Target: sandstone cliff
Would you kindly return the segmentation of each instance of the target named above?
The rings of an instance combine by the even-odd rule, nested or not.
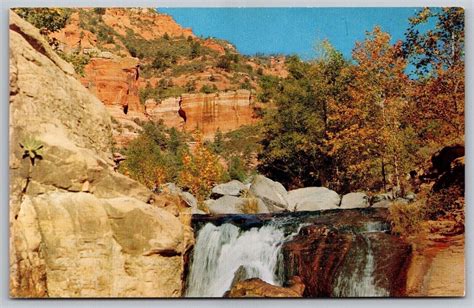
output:
[[[111,156],[111,119],[103,104],[75,79],[73,68],[57,56],[33,26],[11,13],[10,18],[10,212],[10,296],[15,297],[170,297],[182,295],[184,257],[193,240],[189,222],[189,209],[175,211],[183,206],[178,199],[168,199],[164,196],[155,196],[142,185],[113,171]],[[33,161],[24,155],[30,139],[34,139],[43,147]]]
[[[141,130],[134,119],[146,120],[163,119],[166,125],[181,128],[183,124],[177,114],[178,106],[175,98],[169,98],[154,106],[148,106],[149,113],[145,114],[143,103],[146,98],[140,103],[140,94],[148,85],[154,88],[173,87],[190,93],[184,95],[185,107],[189,122],[186,126],[186,130],[202,129],[206,138],[212,138],[216,130],[228,131],[256,121],[248,92],[237,90],[244,86],[258,88],[258,79],[261,74],[273,75],[283,77],[287,75],[284,57],[270,58],[266,60],[240,56],[233,45],[225,41],[212,38],[201,38],[194,35],[191,29],[181,27],[171,16],[160,13],[153,9],[129,8],[114,8],[100,9],[82,8],[73,9],[66,26],[58,31],[49,34],[49,38],[55,40],[59,50],[66,55],[84,61],[83,75],[80,79],[82,84],[103,102],[114,119],[114,138],[118,145],[126,145]],[[150,67],[157,58],[165,58],[174,57],[174,61],[163,69],[151,70]],[[192,48],[196,43],[200,51],[196,57],[179,51]],[[219,93],[206,95],[195,93],[206,87]],[[219,67],[219,61],[228,56],[227,68]],[[159,101],[163,97],[157,95],[146,97]]]
[[[81,78],[81,83],[94,94],[107,106],[117,106],[121,107],[123,113],[126,114],[130,111],[143,112],[143,107],[139,100],[138,89],[139,67],[139,63],[138,59],[130,57],[119,58],[115,57],[110,59],[102,58],[92,58],[89,63],[85,68],[85,77]]]
[[[223,132],[227,132],[235,129],[241,126],[254,123],[258,120],[255,115],[254,111],[255,105],[252,99],[250,90],[239,90],[207,94],[182,94],[182,108],[186,111],[187,120],[186,124],[178,114],[178,98],[169,98],[159,102],[152,100],[148,101],[145,106],[145,113],[151,120],[156,121],[163,120],[164,124],[170,127],[178,127],[190,131],[198,129],[203,133],[204,138],[212,138],[218,129]]]

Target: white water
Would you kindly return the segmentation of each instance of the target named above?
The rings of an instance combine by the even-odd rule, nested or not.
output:
[[[351,266],[352,270],[351,275],[344,275],[344,273],[340,273],[336,281],[333,291],[333,296],[338,297],[384,297],[389,296],[388,290],[377,286],[374,278],[375,264],[373,252],[371,245],[371,239],[363,234],[363,237],[367,245],[366,251],[364,250],[359,251],[357,262]],[[369,232],[375,232],[379,230],[379,226],[375,224],[371,224],[367,226]]]
[[[254,228],[247,231],[242,231],[237,227],[231,224],[224,224],[217,227],[209,222],[198,232],[188,284],[186,296],[191,297],[222,297],[230,287],[235,273],[240,266],[244,267],[247,274],[245,278],[259,278],[273,285],[282,285],[277,276],[278,257],[281,245],[286,239],[284,234],[278,227],[271,225],[264,226],[258,229]]]

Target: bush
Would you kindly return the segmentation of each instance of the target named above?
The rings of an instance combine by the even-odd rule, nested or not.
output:
[[[161,124],[156,124],[149,122],[143,126],[143,130],[137,138],[131,141],[124,152],[127,158],[120,166],[119,170],[153,190],[157,189],[160,185],[166,182],[176,182],[181,171],[182,167],[183,156],[187,149],[184,136],[174,129],[167,129]]]
[[[84,76],[84,70],[85,66],[89,63],[90,59],[90,56],[88,55],[77,53],[66,53],[58,52],[61,58],[70,63],[73,65],[76,72],[78,74],[81,76]]]
[[[55,32],[65,27],[70,16],[70,10],[65,8],[16,8],[12,10],[21,17],[26,20],[37,28],[46,32]]]
[[[203,93],[208,94],[212,93],[217,92],[217,87],[215,85],[211,86],[207,84],[205,84],[201,87],[200,92]]]
[[[257,214],[258,212],[258,199],[254,198],[247,198],[245,201],[245,203],[241,209],[244,214]]]
[[[230,69],[231,65],[231,60],[226,56],[220,56],[215,67],[223,69],[227,71]]]
[[[420,228],[420,224],[423,220],[425,216],[424,209],[425,199],[421,199],[413,203],[408,204],[400,203],[395,203],[390,206],[390,217],[392,224],[392,231],[399,234],[406,236],[416,233]]]
[[[242,182],[244,182],[247,178],[247,171],[244,163],[240,157],[238,156],[232,156],[230,159],[229,164],[228,173],[231,180],[238,180]]]

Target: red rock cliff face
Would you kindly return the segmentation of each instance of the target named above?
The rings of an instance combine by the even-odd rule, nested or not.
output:
[[[140,103],[138,93],[138,78],[139,74],[138,59],[129,57],[127,58],[114,58],[110,59],[98,58],[93,58],[85,68],[85,75],[81,80],[82,84],[94,94],[107,106],[120,106],[125,114],[131,111],[143,112],[143,107]]]
[[[174,21],[174,19],[169,15],[158,13],[152,9],[145,8],[141,9],[108,8],[102,18],[105,23],[121,35],[126,35],[127,29],[129,29],[138,34],[147,40],[154,39],[162,37],[166,33],[173,37],[177,37],[181,36],[188,37],[188,36],[195,37],[191,29],[182,27]],[[140,23],[135,22],[140,19]]]
[[[212,138],[218,129],[223,132],[234,130],[241,126],[254,123],[259,120],[255,116],[254,109],[255,105],[251,96],[250,90],[238,90],[208,94],[183,94],[182,107],[186,114],[187,120],[186,124],[178,114],[179,107],[178,102],[178,98],[169,98],[157,103],[153,101],[148,101],[146,105],[146,109],[145,113],[154,121],[163,120],[165,125],[172,127],[182,128],[187,131],[191,131],[197,128],[202,132],[205,138]]]

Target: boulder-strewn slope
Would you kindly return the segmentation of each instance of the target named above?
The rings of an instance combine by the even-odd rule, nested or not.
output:
[[[10,17],[10,235],[10,295],[14,297],[169,297],[182,295],[184,256],[193,241],[186,210],[176,211],[182,205],[178,199],[155,196],[142,185],[114,171],[111,156],[111,120],[103,104],[75,79],[73,68],[54,53],[36,28],[12,13]],[[20,143],[27,144],[29,139],[34,139],[43,146],[41,156],[32,161],[26,157]]]

